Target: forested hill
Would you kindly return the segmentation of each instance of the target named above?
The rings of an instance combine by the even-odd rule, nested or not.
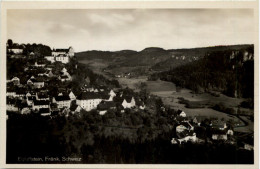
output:
[[[238,97],[253,98],[254,94],[254,45],[250,45],[242,48],[235,49],[227,48],[224,50],[209,52],[201,59],[176,68],[171,69],[171,70],[151,75],[150,80],[159,78],[163,80],[170,81],[174,82],[177,85],[191,89],[196,92],[213,91],[218,91],[233,97]]]
[[[127,50],[117,51],[99,51],[95,50],[91,51],[87,51],[76,53],[76,56],[79,61],[92,60],[108,63],[110,68],[117,67],[136,67],[140,66],[157,71],[166,71],[170,69],[190,63],[200,59],[204,57],[206,53],[217,51],[234,50],[239,50],[244,49],[249,47],[251,45],[234,45],[230,46],[217,46],[200,48],[182,49],[172,49],[166,50],[162,48],[152,47],[146,48],[140,51]]]

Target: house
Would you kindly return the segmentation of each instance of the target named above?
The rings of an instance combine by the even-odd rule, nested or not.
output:
[[[37,92],[36,95],[36,100],[49,100],[49,97],[47,93],[43,92]]]
[[[96,109],[98,104],[103,100],[101,95],[97,93],[91,92],[87,92],[85,91],[83,92],[78,96],[76,100],[76,104],[83,108],[84,110],[89,111],[93,109]]]
[[[51,115],[50,108],[40,108],[38,113],[42,116],[47,116]]]
[[[34,65],[36,67],[45,67],[46,64],[44,62],[38,61],[39,62],[36,61]]]
[[[27,98],[26,96],[26,101],[28,106],[32,106],[34,100],[36,100],[35,96],[28,96]]]
[[[25,97],[26,93],[26,89],[24,88],[19,88],[16,90],[16,94],[15,97],[21,99],[23,99]]]
[[[115,97],[116,95],[116,93],[111,89],[109,93],[110,96]]]
[[[71,104],[70,110],[72,114],[77,113],[79,113],[82,109],[79,105],[73,104],[72,106]]]
[[[140,99],[136,99],[136,106],[140,107],[139,108],[139,109],[144,110],[145,109],[145,105],[143,101],[139,98]]]
[[[189,122],[181,122],[181,124],[176,127],[176,132],[179,133],[185,131],[186,130],[190,131],[195,129],[194,128]]]
[[[32,96],[33,95],[29,92],[27,92],[25,96],[28,97]]]
[[[6,109],[7,111],[18,112],[18,107],[17,107],[15,99],[7,99],[6,104]]]
[[[244,143],[244,149],[251,151],[254,150],[254,146],[250,144],[246,143]]]
[[[59,96],[53,97],[53,103],[56,103],[58,108],[60,109],[63,108],[69,108],[71,103],[70,97],[67,95],[61,95]]]
[[[43,74],[48,77],[53,77],[54,75],[51,70],[48,70]]]
[[[177,111],[178,116],[182,117],[186,117],[186,113],[184,111],[180,110]]]
[[[212,139],[215,140],[227,140],[227,132],[223,130],[213,129],[212,132]]]
[[[76,100],[76,97],[72,91],[71,90],[69,94],[70,100]]]
[[[130,108],[131,108],[135,106],[135,101],[134,97],[129,96],[125,96],[127,97],[124,97],[124,99],[122,103],[122,106],[125,108],[123,109]]]
[[[62,75],[58,77],[59,80],[63,82],[67,81],[71,81],[72,80],[70,75]]]
[[[40,88],[44,87],[44,81],[40,80],[38,80],[35,78],[31,78],[27,81],[27,85],[34,86],[36,88]]]
[[[12,87],[8,87],[10,88],[7,88],[6,96],[11,97],[15,97],[16,95],[15,89]]]
[[[228,135],[232,136],[234,133],[232,129],[228,129],[227,131],[227,135]]]
[[[56,55],[55,60],[63,63],[64,64],[65,64],[69,63],[69,59],[70,59],[68,55],[61,54],[57,56]]]
[[[13,52],[15,54],[22,54],[23,52],[23,48],[21,47],[10,47],[12,48],[8,48],[8,52]]]
[[[102,115],[104,115],[107,111],[112,109],[116,109],[116,105],[115,102],[111,101],[103,101],[97,106],[97,110],[99,110],[99,114]]]
[[[14,77],[10,80],[12,81],[14,85],[19,85],[20,83],[20,79],[18,77]]]
[[[227,128],[227,126],[225,122],[220,120],[213,120],[210,125],[211,127],[216,129],[223,130]]]
[[[51,103],[50,105],[50,109],[53,115],[57,115],[59,112],[59,111],[58,107],[56,103]]]
[[[107,101],[113,101],[113,99],[116,95],[116,94],[113,90],[109,90],[111,91],[107,94],[105,94],[105,98],[103,98]],[[97,89],[95,89],[94,92],[99,92],[99,90]],[[104,93],[103,91],[102,93]]]
[[[69,49],[53,49],[52,54],[52,56],[65,55],[71,57],[75,56],[74,55],[74,49],[71,47],[67,48]]]
[[[55,61],[55,57],[53,56],[45,56],[44,58],[52,63],[56,62]]]
[[[29,107],[25,107],[21,110],[21,114],[30,114],[31,113],[31,109]]]
[[[61,71],[62,74],[66,75],[68,73],[66,68],[64,67]]]
[[[196,142],[197,139],[196,134],[194,131],[190,131],[186,130],[185,131],[178,133],[176,133],[177,137],[176,139],[173,139],[180,144],[185,143],[189,141],[194,142]],[[174,142],[172,139],[172,143],[174,144]]]
[[[49,106],[50,102],[47,100],[34,100],[32,105],[32,109],[34,110],[38,110],[42,108],[49,108]]]

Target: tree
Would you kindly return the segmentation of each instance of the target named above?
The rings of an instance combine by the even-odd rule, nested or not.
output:
[[[8,46],[8,47],[12,47],[13,45],[13,41],[10,39],[9,38],[7,42]]]

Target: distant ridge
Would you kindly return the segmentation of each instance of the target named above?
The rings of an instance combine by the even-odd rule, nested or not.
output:
[[[75,54],[78,60],[97,60],[97,59],[110,65],[110,69],[114,66],[121,67],[138,67],[138,66],[150,68],[157,71],[165,71],[171,68],[177,67],[203,58],[208,52],[220,51],[229,50],[242,50],[254,45],[250,44],[244,45],[236,45],[218,46],[208,47],[192,48],[174,49],[170,49],[166,50],[162,48],[158,47],[148,47],[140,51],[136,51],[127,49],[128,50],[112,51],[100,51],[96,50],[81,52]]]

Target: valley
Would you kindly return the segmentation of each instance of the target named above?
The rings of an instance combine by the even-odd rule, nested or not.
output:
[[[144,58],[137,59],[141,64],[137,64],[134,66],[130,55],[117,56],[118,52],[106,54],[100,55],[91,55],[91,58],[86,52],[84,58],[82,54],[78,55],[79,62],[84,64],[94,71],[94,72],[102,75],[109,79],[116,79],[122,87],[126,88],[127,87],[132,89],[137,92],[143,87],[150,93],[161,98],[164,104],[171,107],[171,108],[183,110],[187,115],[191,119],[195,117],[225,119],[225,121],[232,121],[235,125],[234,131],[251,133],[254,129],[254,122],[246,117],[253,115],[253,110],[248,108],[243,108],[239,105],[247,99],[230,97],[218,92],[209,92],[195,93],[191,90],[184,87],[176,87],[175,83],[159,80],[149,81],[148,77],[152,74],[163,71],[170,68],[172,66],[166,67],[169,65],[175,66],[184,65],[191,62],[191,59],[201,58],[205,53],[211,51],[220,50],[223,48],[216,48],[189,50],[173,50],[175,55],[172,54],[170,59],[175,59],[175,62],[170,64],[169,60],[165,59],[165,53],[169,52],[161,49],[153,49],[149,48],[139,52],[141,56],[148,53],[152,57],[154,52],[158,54],[158,50],[163,58],[161,61],[150,61],[146,64],[147,58],[143,59]],[[232,113],[220,111],[213,108],[216,105],[222,105],[227,109],[232,111]],[[239,116],[235,114],[242,110],[247,116]],[[179,54],[176,56],[186,56],[184,57],[175,58],[176,54]],[[136,52],[130,51],[136,56]],[[236,46],[232,48],[238,47]],[[153,60],[153,56],[151,60]],[[157,69],[153,68],[157,67]]]

